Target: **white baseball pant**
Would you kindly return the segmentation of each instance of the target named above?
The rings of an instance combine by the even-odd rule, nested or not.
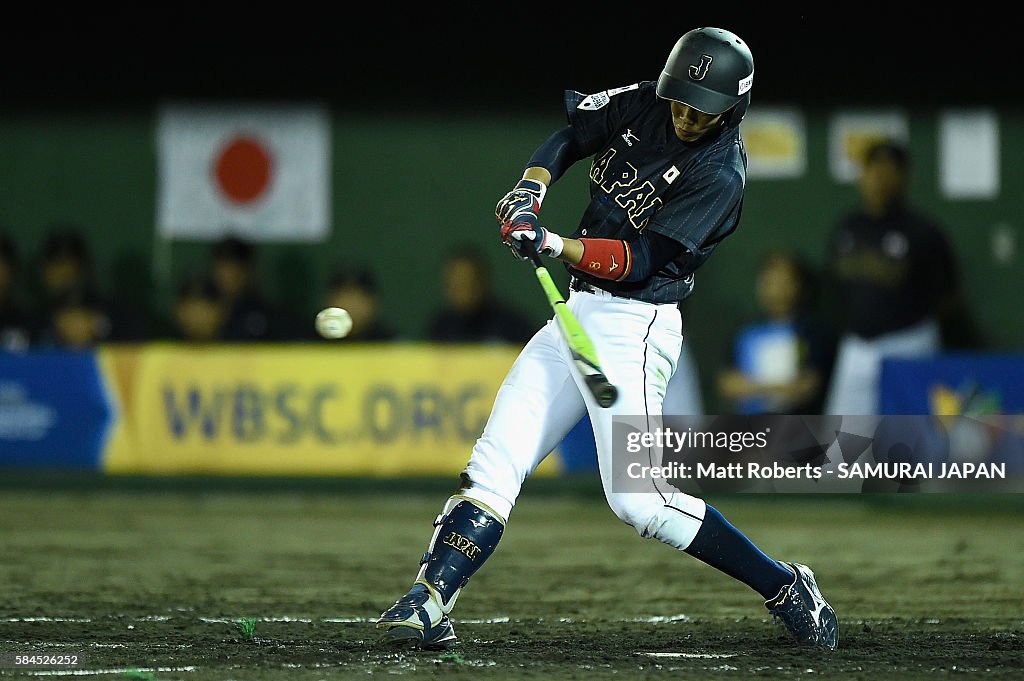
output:
[[[482,503],[507,520],[524,481],[588,410],[593,427],[600,473],[607,502],[618,517],[635,528],[641,536],[654,538],[681,550],[690,545],[705,516],[706,502],[654,481],[649,492],[613,492],[611,484],[613,476],[613,419],[619,415],[660,417],[667,384],[677,367],[682,341],[680,313],[676,304],[655,304],[612,296],[606,292],[572,292],[566,304],[590,336],[608,379],[618,388],[618,400],[610,408],[599,408],[573,365],[570,351],[556,319],[549,320],[524,347],[499,389],[483,434],[477,439],[465,472],[472,485],[461,493]]]
[[[828,415],[877,415],[880,410],[880,385],[882,362],[886,357],[926,357],[941,351],[941,337],[938,323],[930,318],[910,327],[868,340],[851,333],[842,337],[838,348],[836,361],[823,412]]]

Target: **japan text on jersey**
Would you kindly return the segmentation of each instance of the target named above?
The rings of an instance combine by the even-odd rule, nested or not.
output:
[[[684,244],[685,256],[644,282],[609,282],[572,271],[572,275],[619,294],[659,303],[680,301],[692,292],[693,272],[705,261],[720,240],[737,228],[745,185],[746,159],[738,128],[727,128],[691,144],[680,141],[674,132],[669,102],[657,97],[653,80],[589,95],[567,90],[565,102],[569,121],[590,157],[590,202],[573,237],[609,238],[631,241],[648,228]]]

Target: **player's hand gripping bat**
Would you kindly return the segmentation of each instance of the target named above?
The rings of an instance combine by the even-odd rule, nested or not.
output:
[[[574,361],[592,395],[601,407],[606,408],[615,403],[618,393],[616,386],[609,382],[603,371],[591,340],[576,317],[567,307],[564,299],[543,263],[532,240],[523,238],[518,244],[521,252],[534,266],[536,276],[554,312],[572,355]]]

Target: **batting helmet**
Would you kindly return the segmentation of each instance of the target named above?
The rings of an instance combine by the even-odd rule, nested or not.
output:
[[[657,95],[662,98],[677,101],[707,114],[720,114],[732,110],[727,120],[730,125],[738,125],[749,105],[754,69],[752,54],[745,42],[731,32],[720,28],[705,27],[688,31],[677,41],[668,58],[656,86]]]

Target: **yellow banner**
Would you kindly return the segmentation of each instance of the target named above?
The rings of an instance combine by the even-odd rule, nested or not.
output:
[[[201,347],[157,343],[140,349],[112,347],[102,350],[100,360],[119,409],[117,423],[105,450],[104,469],[112,473],[167,474],[354,475],[395,476],[399,475],[458,474],[466,464],[473,445],[484,426],[497,391],[519,348],[406,344],[370,345],[219,346]]]

